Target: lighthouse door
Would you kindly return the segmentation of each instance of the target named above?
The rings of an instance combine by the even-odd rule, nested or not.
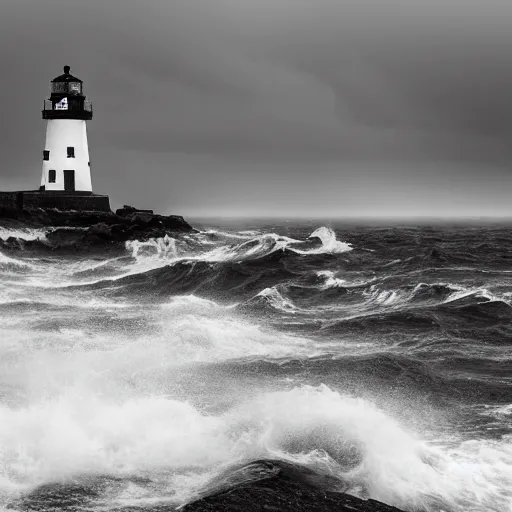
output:
[[[75,191],[75,171],[73,170],[64,170],[64,190],[67,191]]]

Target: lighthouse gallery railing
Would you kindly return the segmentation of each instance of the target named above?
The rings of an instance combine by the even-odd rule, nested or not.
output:
[[[49,99],[45,99],[44,101],[42,113],[43,115],[43,119],[54,119],[63,118],[61,119],[72,118],[88,120],[92,118],[93,110],[91,102],[86,100],[82,102],[76,101],[73,97],[66,106],[68,108],[57,108],[53,101]]]

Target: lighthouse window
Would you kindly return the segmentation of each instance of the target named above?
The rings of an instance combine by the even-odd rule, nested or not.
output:
[[[56,181],[56,170],[52,169],[50,169],[48,173],[48,179],[49,183],[55,183]]]
[[[63,82],[53,82],[51,85],[51,92],[54,93],[60,93],[67,92],[67,83]]]
[[[75,152],[74,147],[67,147],[67,157],[70,158],[74,158],[75,156]]]
[[[69,83],[69,92],[73,93],[80,94],[81,90],[81,84],[76,82],[73,82]]]
[[[43,153],[43,160],[47,161],[49,160],[50,152],[49,150],[44,150]]]

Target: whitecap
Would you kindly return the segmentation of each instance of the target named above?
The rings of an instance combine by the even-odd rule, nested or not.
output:
[[[320,227],[313,232],[308,238],[320,238],[322,245],[318,248],[302,250],[295,248],[291,250],[300,254],[339,254],[354,250],[351,244],[337,240],[335,232],[331,228],[325,227]]]
[[[266,300],[271,304],[273,308],[283,311],[288,312],[292,312],[297,309],[295,305],[288,299],[284,298],[274,285],[273,287],[262,289],[255,297],[262,297]]]
[[[0,227],[0,239],[4,241],[11,237],[27,241],[38,240],[45,241],[46,239],[47,229],[25,228],[10,228]]]

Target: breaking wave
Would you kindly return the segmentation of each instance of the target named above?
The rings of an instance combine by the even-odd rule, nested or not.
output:
[[[142,489],[134,504],[141,506],[158,501],[179,504],[191,499],[218,474],[219,469],[239,462],[265,458],[275,458],[310,467],[335,477],[347,492],[360,496],[371,497],[406,509],[473,511],[476,504],[490,511],[504,511],[508,501],[507,492],[496,492],[494,481],[500,477],[505,488],[512,485],[512,446],[510,442],[496,446],[491,442],[461,443],[453,448],[429,446],[410,433],[394,419],[367,401],[345,396],[326,387],[302,386],[285,391],[263,394],[219,414],[208,414],[188,402],[163,396],[133,397],[121,400],[70,389],[55,398],[15,409],[2,406],[0,410],[0,441],[5,448],[1,455],[2,478],[0,484],[4,492],[30,488],[41,484],[84,474],[121,476],[132,475],[145,476],[149,470],[155,475],[150,495]],[[491,468],[497,464],[502,468],[498,477]],[[108,501],[116,501],[116,496],[108,496]]]
[[[14,228],[8,228],[0,227],[0,240],[6,241],[11,238],[27,241],[38,240],[43,241],[46,239],[47,229]]]
[[[300,254],[341,254],[352,250],[353,248],[350,244],[338,241],[334,232],[331,228],[324,227],[320,227],[309,236],[310,239],[317,238],[322,242],[320,247],[307,250],[293,249]]]
[[[157,255],[162,257],[198,259],[205,261],[243,261],[261,258],[277,251],[287,250],[299,254],[339,254],[352,250],[350,244],[338,241],[333,230],[322,226],[310,235],[309,240],[303,241],[272,233],[267,233],[255,236],[251,233],[246,235],[236,234],[229,234],[212,230],[195,235],[195,240],[190,234],[186,239],[192,243],[178,245],[175,239],[168,237],[157,239],[152,239],[143,242],[137,241],[131,241],[126,243],[127,248],[135,258],[140,254],[147,255]],[[227,238],[241,239],[245,241],[233,245],[223,245],[211,250],[209,236],[213,234]],[[320,245],[306,249],[300,249],[300,245],[309,245],[312,239],[320,239]]]

